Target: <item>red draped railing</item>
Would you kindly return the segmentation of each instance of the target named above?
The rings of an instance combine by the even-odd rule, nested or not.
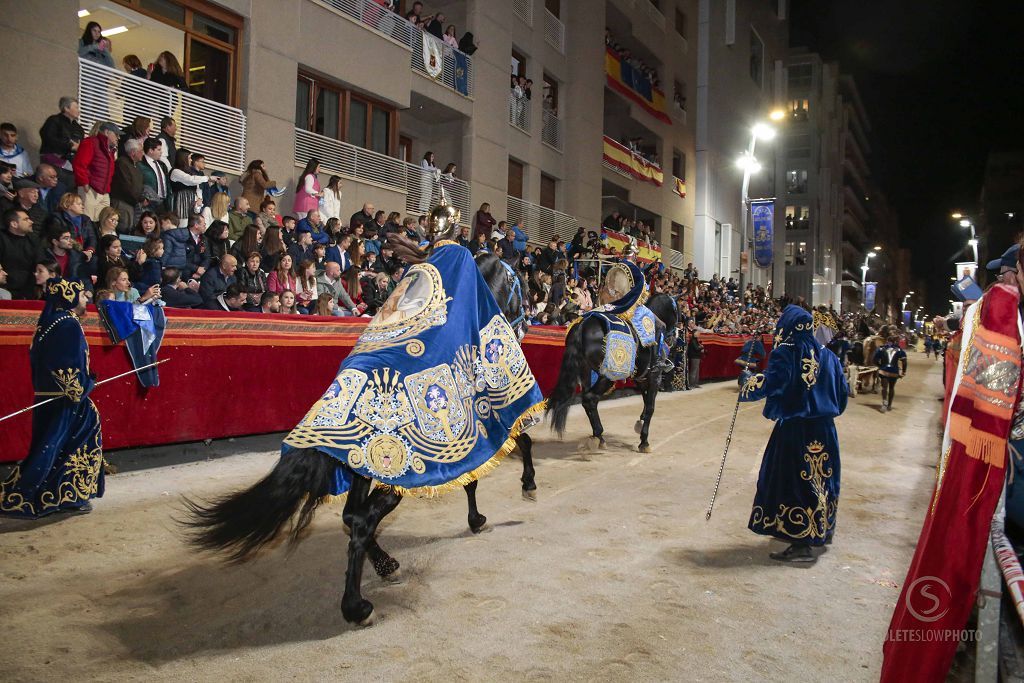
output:
[[[166,309],[167,324],[159,358],[170,360],[159,367],[160,386],[144,390],[131,376],[100,387],[92,394],[101,414],[105,449],[149,446],[290,430],[323,392],[366,325],[366,319],[254,314]],[[0,415],[6,415],[33,402],[28,350],[42,304],[38,302],[0,302],[0,372],[5,389],[0,394]],[[553,389],[562,359],[565,329],[560,327],[531,327],[523,343],[524,352],[545,396]],[[91,368],[99,380],[131,369],[126,349],[114,346],[101,326],[93,306],[83,322],[90,348]],[[745,338],[717,335],[703,335],[706,352],[701,371],[701,378],[736,377],[739,368],[734,364]],[[0,461],[19,460],[27,455],[31,434],[31,412],[0,423]]]

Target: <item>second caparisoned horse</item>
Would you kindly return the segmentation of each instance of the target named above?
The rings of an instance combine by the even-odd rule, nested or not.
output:
[[[665,344],[670,348],[678,325],[678,308],[672,298],[664,293],[656,295],[647,300],[646,284],[642,271],[633,263],[625,261],[616,265],[607,286],[617,288],[618,299],[583,316],[571,325],[566,337],[564,353],[557,383],[548,400],[547,407],[552,429],[561,437],[564,433],[568,412],[578,386],[582,389],[581,401],[591,425],[592,435],[586,445],[589,451],[605,447],[604,430],[597,408],[599,400],[614,388],[614,382],[631,378],[644,399],[644,407],[634,429],[640,436],[639,452],[650,452],[649,431],[662,375]]]
[[[522,432],[537,420],[544,403],[511,324],[521,315],[521,288],[486,257],[475,263],[467,250],[449,239],[453,216],[444,204],[432,213],[432,249],[426,261],[412,266],[391,296],[385,315],[372,320],[326,392],[284,440],[281,457],[269,475],[249,488],[206,504],[187,501],[192,544],[200,548],[226,552],[233,561],[247,560],[286,531],[293,543],[301,540],[319,505],[329,496],[347,493],[343,518],[350,531],[345,589],[340,608],[347,622],[364,623],[374,608],[361,594],[363,564],[368,554],[378,575],[389,578],[398,568],[398,562],[379,546],[375,537],[380,521],[398,505],[404,495],[432,495],[464,485],[471,500],[470,523],[473,527],[475,481],[518,445],[523,448]],[[524,449],[524,490],[527,484],[528,447]],[[481,275],[500,285],[494,293]],[[444,221],[433,215],[443,208],[449,212]]]

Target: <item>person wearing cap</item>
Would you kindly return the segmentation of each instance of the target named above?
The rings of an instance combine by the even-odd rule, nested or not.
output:
[[[32,220],[35,230],[39,232],[48,215],[46,208],[39,203],[39,184],[30,178],[18,178],[13,181],[14,196],[11,200],[0,199],[0,213],[13,208],[24,210]]]
[[[100,125],[97,135],[85,138],[80,145],[72,163],[75,183],[83,199],[86,215],[93,221],[98,220],[100,210],[105,206],[110,206],[110,191],[115,169],[115,151],[121,131],[115,123],[106,122]]]
[[[988,270],[996,273],[998,277],[998,281],[1015,286],[1018,260],[1018,256],[1020,251],[1020,244],[1018,243],[1008,248],[1001,256],[988,262],[986,266]]]

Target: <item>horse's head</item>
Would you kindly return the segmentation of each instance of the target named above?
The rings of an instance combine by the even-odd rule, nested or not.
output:
[[[503,261],[494,254],[486,252],[479,252],[474,259],[499,307],[520,341],[525,337],[526,329],[525,289],[522,278],[511,265]]]

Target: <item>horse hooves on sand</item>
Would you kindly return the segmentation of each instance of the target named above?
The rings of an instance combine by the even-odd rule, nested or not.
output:
[[[398,570],[396,570],[386,575],[380,575],[382,583],[386,585],[400,585],[405,583],[405,574]]]
[[[469,525],[470,529],[474,534],[478,534],[485,530],[487,519],[485,515],[480,515],[476,518],[471,518],[469,521]]]
[[[374,611],[372,603],[364,599],[360,601],[350,608],[347,608],[343,600],[341,610],[346,621],[362,626],[368,626],[372,624]]]
[[[651,453],[652,449],[650,445],[648,444],[643,444],[638,447],[638,451],[641,453]]]
[[[537,494],[536,490],[523,490],[522,495],[523,499],[530,502],[537,502]]]
[[[397,572],[400,567],[400,562],[389,556],[373,562],[375,572],[382,578],[386,578]]]

